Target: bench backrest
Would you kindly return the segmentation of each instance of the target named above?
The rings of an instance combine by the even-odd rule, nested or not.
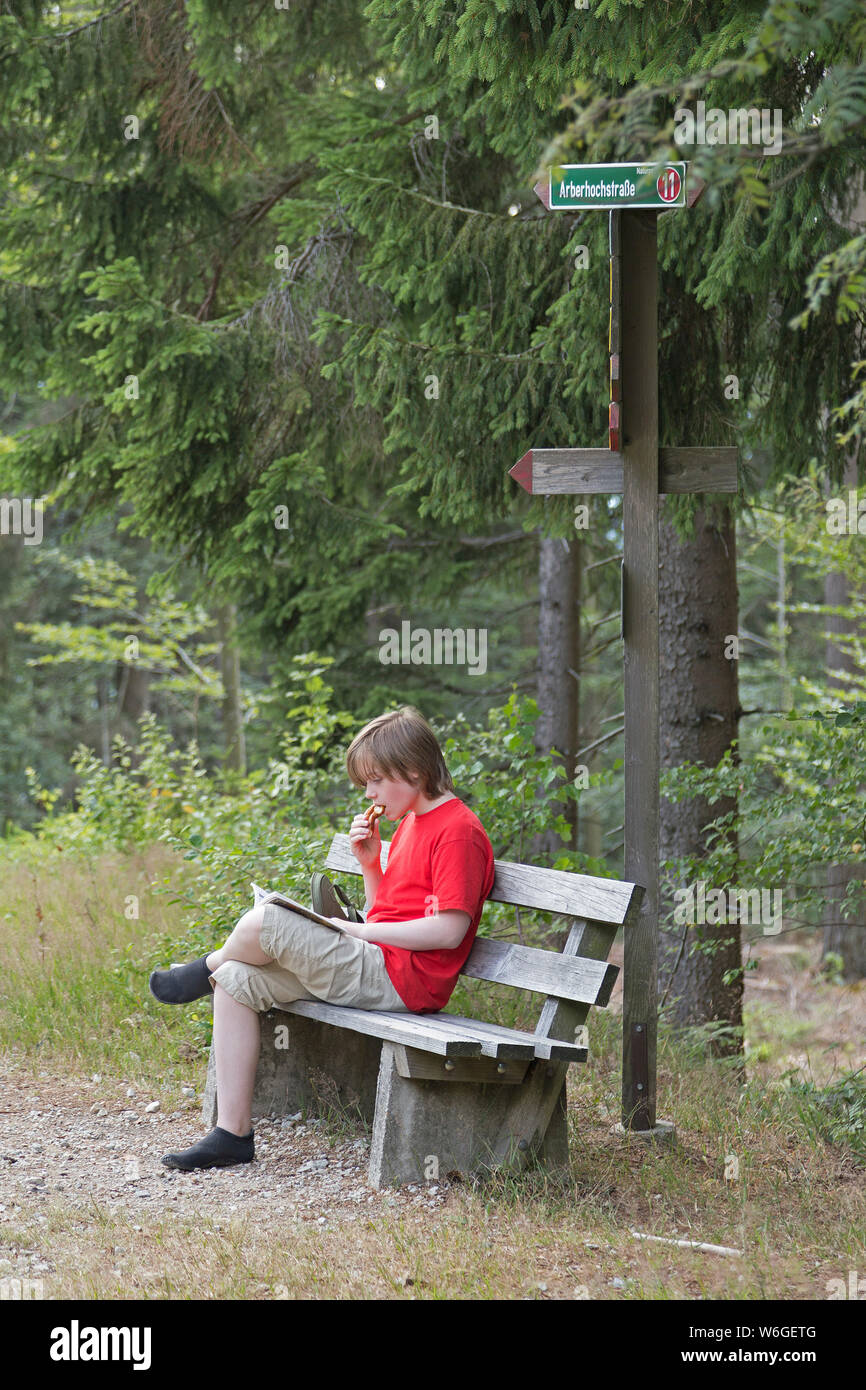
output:
[[[495,881],[489,900],[562,914],[575,919],[561,953],[478,936],[461,973],[476,978],[525,989],[580,1005],[607,1004],[619,970],[606,959],[618,927],[635,922],[645,890],[638,885],[495,859]],[[351,850],[348,834],[336,834],[326,860],[326,869],[358,875],[362,872]],[[382,867],[386,867],[389,844],[382,842]]]

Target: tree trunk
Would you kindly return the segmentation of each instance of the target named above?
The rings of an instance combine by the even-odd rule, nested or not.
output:
[[[128,720],[135,725],[140,717],[150,711],[150,672],[142,667],[119,664],[116,673],[116,681],[118,689],[118,700],[117,713],[119,718]]]
[[[823,934],[823,956],[833,953],[842,958],[842,976],[847,982],[866,978],[866,922],[863,911],[853,918],[843,918],[840,908],[849,881],[864,879],[865,865],[849,862],[829,867],[826,878],[826,894],[830,901],[826,902],[822,916]],[[837,688],[840,699],[851,701],[852,688],[839,678],[834,679],[833,672],[858,673],[850,652],[833,641],[836,635],[853,632],[856,624],[845,615],[829,615],[825,616],[826,648],[826,663],[829,689]],[[824,587],[824,604],[842,608],[850,602],[850,589],[844,573],[833,573],[826,577]],[[852,456],[847,463],[843,489],[857,488],[857,472],[856,457]]]
[[[243,728],[239,653],[237,631],[237,612],[235,604],[224,604],[217,610],[217,623],[221,646],[220,659],[224,696],[222,707],[226,770],[244,775],[246,769],[245,741]]]
[[[104,766],[110,766],[111,760],[111,713],[108,689],[108,677],[104,674],[99,674],[97,681],[97,703],[99,711],[99,731],[101,760]]]
[[[536,729],[536,747],[539,752],[557,749],[569,783],[573,783],[578,732],[580,643],[579,639],[581,546],[576,538],[568,540],[540,536],[539,547],[538,697],[539,714]],[[551,830],[536,837],[532,854],[553,854],[563,846],[559,836]],[[571,845],[577,844],[577,810],[575,801],[569,798],[560,805],[571,827]]]
[[[601,859],[604,854],[602,823],[598,807],[593,805],[592,809],[585,809],[580,817],[580,833],[583,840],[582,850],[585,854],[595,859]],[[580,742],[583,747],[590,745],[598,737],[599,721],[602,713],[597,695],[594,699],[590,692],[584,689],[580,703],[580,713],[583,726],[583,731]],[[578,761],[586,767],[590,775],[598,769],[604,749],[597,748],[583,754]]]
[[[719,530],[710,525],[703,510],[697,512],[693,540],[681,542],[672,524],[660,518],[659,537],[660,588],[660,763],[662,770],[688,761],[714,766],[737,734],[738,684],[736,661],[725,655],[726,639],[738,633],[738,613],[734,522],[729,512]],[[672,921],[672,884],[661,892],[659,981],[675,1022],[682,1025],[720,1021],[741,1029],[743,984],[740,922],[680,926]],[[706,843],[703,830],[712,819],[737,808],[733,798],[710,804],[703,797],[676,803],[660,799],[660,861],[702,853]],[[741,1036],[733,1036],[713,1046],[718,1055],[742,1051]],[[697,948],[711,940],[716,947],[711,954]],[[737,972],[729,985],[723,979],[727,971]],[[721,884],[706,884],[707,888],[727,888]]]

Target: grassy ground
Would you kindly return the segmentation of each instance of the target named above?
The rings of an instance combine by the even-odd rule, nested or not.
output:
[[[660,1036],[658,1114],[676,1121],[678,1143],[655,1147],[610,1132],[619,1115],[619,1025],[615,1000],[590,1023],[590,1064],[569,1071],[571,1172],[556,1179],[538,1171],[453,1185],[445,1204],[431,1214],[405,1193],[383,1194],[372,1212],[347,1222],[336,1210],[321,1221],[269,1219],[267,1202],[241,1203],[232,1219],[167,1211],[143,1222],[131,1211],[94,1202],[89,1212],[54,1197],[0,1211],[1,1253],[35,1270],[47,1250],[64,1298],[364,1298],[825,1299],[829,1281],[866,1268],[866,1170],[855,1106],[795,1088],[810,1077],[824,1087],[837,1071],[864,1065],[864,992],[820,979],[813,948],[766,940],[748,990],[748,1080],[743,1087],[727,1067],[708,1058],[698,1042]],[[183,1105],[182,1085],[203,1086],[210,1011],[160,1009],[146,990],[148,970],[184,956],[180,910],[148,888],[150,882],[175,876],[178,867],[156,847],[135,858],[103,857],[93,863],[47,863],[37,872],[18,866],[4,874],[0,897],[3,940],[0,979],[0,1046],[23,1074],[62,1078],[64,1096],[78,1096],[84,1111],[98,1095],[89,1076],[97,1071],[106,1085],[140,1081],[169,1108]],[[635,1231],[730,1246],[744,1254],[732,1257],[639,1241]],[[845,1142],[839,1138],[840,1115],[849,1128]]]

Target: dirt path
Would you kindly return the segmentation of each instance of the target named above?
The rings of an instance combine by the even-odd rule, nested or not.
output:
[[[8,1219],[17,1204],[54,1198],[92,1213],[94,1202],[112,1212],[123,1210],[131,1217],[175,1212],[229,1217],[240,1208],[261,1203],[261,1212],[325,1224],[348,1220],[384,1207],[437,1208],[447,1200],[448,1183],[406,1187],[393,1192],[373,1192],[366,1182],[369,1141],[362,1137],[330,1142],[317,1119],[303,1124],[300,1116],[255,1120],[256,1161],[230,1168],[185,1173],[164,1167],[160,1155],[189,1146],[204,1134],[198,1097],[187,1100],[185,1109],[165,1114],[147,1110],[155,1098],[107,1077],[67,1081],[8,1057],[0,1060],[0,1216]]]

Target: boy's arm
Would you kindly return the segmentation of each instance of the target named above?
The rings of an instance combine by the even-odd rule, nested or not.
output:
[[[375,899],[376,894],[383,875],[379,862],[363,868],[363,879],[365,890],[365,898],[364,911],[369,911]]]
[[[355,923],[339,920],[343,929],[363,940],[415,950],[444,949],[453,949],[460,945],[472,920],[470,913],[454,910],[401,922],[365,922]]]
[[[363,814],[359,813],[354,818],[349,832],[350,848],[362,871],[365,890],[365,912],[371,908],[383,875],[380,862],[381,850],[381,839],[377,824],[371,829]]]
[[[397,922],[367,922],[355,925],[354,934],[370,942],[412,950],[455,949],[462,943],[473,920],[473,916],[492,878],[483,847],[464,838],[445,842],[434,850],[432,879],[434,892],[426,899],[438,911],[420,918]],[[443,902],[448,906],[440,909]]]

